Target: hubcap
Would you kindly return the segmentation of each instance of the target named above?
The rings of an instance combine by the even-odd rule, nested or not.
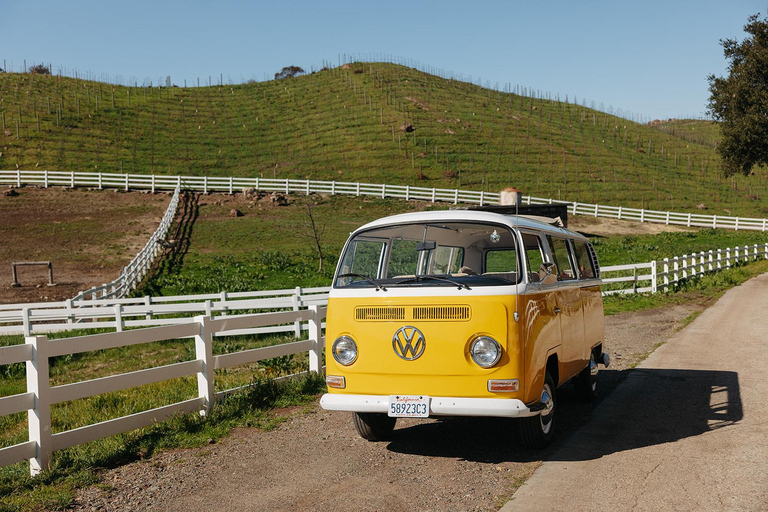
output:
[[[542,431],[544,434],[548,434],[552,427],[552,422],[554,415],[554,402],[551,390],[548,384],[544,384],[540,401],[545,405],[545,407],[539,417]]]
[[[598,377],[598,366],[593,353],[590,358],[590,383],[593,393],[597,391]]]

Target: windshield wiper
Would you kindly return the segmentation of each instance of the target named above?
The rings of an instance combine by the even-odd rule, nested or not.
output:
[[[378,284],[375,279],[369,276],[361,274],[355,273],[345,273],[337,276],[337,278],[343,278],[347,277],[356,278],[352,282],[359,279],[370,283],[376,287],[376,291],[388,291],[384,286]]]
[[[467,285],[446,277],[434,275],[428,275],[419,275],[412,278],[408,278],[397,282],[396,284],[403,284],[411,282],[420,282],[424,280],[432,280],[450,283],[458,287],[459,290],[464,289],[470,290],[471,288]]]

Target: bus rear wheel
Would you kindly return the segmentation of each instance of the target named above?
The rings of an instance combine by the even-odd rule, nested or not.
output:
[[[369,441],[385,441],[391,438],[396,422],[397,418],[388,416],[387,414],[373,413],[353,413],[353,421],[358,434],[363,438]]]

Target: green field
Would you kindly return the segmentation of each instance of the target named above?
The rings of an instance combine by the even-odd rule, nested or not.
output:
[[[749,177],[722,178],[715,149],[719,129],[709,121],[673,121],[652,128],[565,101],[538,99],[486,89],[472,84],[441,78],[395,64],[355,64],[290,79],[230,86],[151,88],[118,86],[54,76],[0,73],[0,110],[4,126],[0,133],[0,168],[288,178],[378,182],[497,191],[510,185],[536,196],[665,210],[701,212],[696,206],[704,204],[708,213],[748,216],[766,215],[758,200],[767,192],[768,176],[764,169]]]

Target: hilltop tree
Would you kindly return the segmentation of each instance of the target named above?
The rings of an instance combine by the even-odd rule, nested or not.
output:
[[[36,64],[38,65],[34,65],[29,69],[29,73],[34,74],[47,75],[51,75],[51,72],[50,67],[43,64]]]
[[[305,72],[301,67],[297,66],[287,66],[283,67],[281,71],[275,74],[275,80],[279,80],[287,78],[291,78],[305,73]]]
[[[722,159],[722,168],[725,176],[731,176],[738,173],[749,175],[755,165],[768,165],[768,76],[768,17],[761,19],[759,13],[749,17],[744,29],[748,36],[740,43],[734,39],[721,40],[725,58],[729,61],[727,77],[708,76],[710,96],[708,113],[721,123],[722,139],[717,149]]]

